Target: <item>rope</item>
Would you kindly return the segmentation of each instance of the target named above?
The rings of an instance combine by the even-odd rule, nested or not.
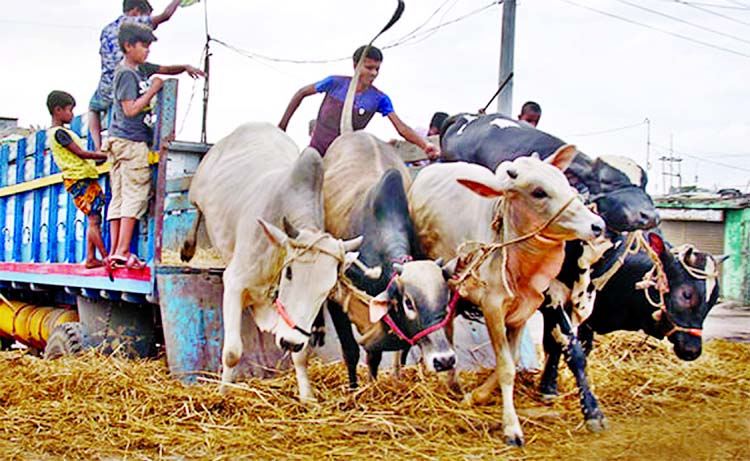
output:
[[[455,291],[470,276],[481,283],[481,280],[476,272],[480,265],[484,263],[489,256],[498,249],[503,250],[503,257],[501,276],[503,284],[511,297],[515,296],[510,288],[507,278],[507,253],[506,248],[511,245],[539,236],[545,229],[562,215],[562,214],[579,196],[573,195],[558,211],[551,216],[540,226],[534,230],[528,233],[507,241],[488,244],[476,241],[468,241],[463,243],[459,246],[458,253],[463,253],[466,247],[474,245],[475,248],[467,252],[464,257],[470,263],[454,278],[450,282]],[[504,204],[507,212],[509,204],[506,200]],[[482,252],[477,258],[475,254]],[[504,211],[503,215],[508,215]]]

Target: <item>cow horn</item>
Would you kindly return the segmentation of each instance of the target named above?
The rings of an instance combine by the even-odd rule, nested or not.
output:
[[[444,262],[442,257],[440,257],[435,260],[435,264],[441,267],[443,266],[443,262]]]
[[[345,252],[350,252],[358,249],[361,245],[363,241],[363,237],[361,235],[357,237],[349,240],[343,241],[343,247]]]
[[[382,267],[378,266],[371,268],[367,266],[361,261],[357,258],[352,261],[353,264],[360,269],[367,278],[375,280],[379,279],[382,275]]]
[[[441,266],[443,276],[446,281],[452,278],[455,274],[456,268],[458,262],[458,258],[451,259],[447,264]]]
[[[721,264],[725,261],[731,257],[731,254],[724,254],[720,255],[714,256],[714,258],[716,265],[720,265]]]
[[[299,231],[289,222],[285,216],[284,216],[282,220],[283,228],[288,237],[292,239],[296,239],[299,235]]]

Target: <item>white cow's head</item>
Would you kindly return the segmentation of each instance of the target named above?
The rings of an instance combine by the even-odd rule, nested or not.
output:
[[[335,284],[344,261],[352,257],[351,252],[357,249],[362,241],[362,236],[346,241],[333,238],[330,234],[319,231],[295,228],[284,218],[283,223],[284,231],[261,219],[258,220],[271,242],[283,250],[284,257],[274,303],[273,322],[266,319],[265,324],[272,325],[269,329],[274,335],[277,344],[280,348],[297,352],[303,348],[309,339],[312,325],[324,301]]]
[[[486,180],[460,179],[458,181],[478,194],[488,197],[502,196],[514,205],[508,208],[509,215],[503,215],[503,221],[513,227],[520,234],[526,234],[539,229],[539,238],[557,241],[575,239],[592,240],[601,235],[605,227],[602,218],[587,209],[582,201],[577,198],[577,192],[570,185],[563,173],[576,154],[576,147],[568,145],[563,147],[542,162],[535,153],[530,157],[520,157],[511,162],[503,162],[497,168],[494,176]]]

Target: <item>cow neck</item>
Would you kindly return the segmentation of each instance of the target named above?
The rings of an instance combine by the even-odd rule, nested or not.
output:
[[[510,276],[508,281],[517,291],[520,287],[525,290],[531,288],[533,292],[541,294],[548,288],[550,281],[557,276],[564,260],[564,241],[534,238],[530,238],[509,246],[504,249],[507,254],[505,266],[507,272]],[[513,231],[508,231],[504,241],[519,237]]]

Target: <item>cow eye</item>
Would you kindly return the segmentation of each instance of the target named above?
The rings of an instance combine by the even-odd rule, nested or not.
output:
[[[292,280],[292,271],[291,267],[287,267],[286,272],[285,270],[285,275],[286,279],[291,280]]]
[[[685,290],[686,291],[683,291],[682,296],[685,300],[689,300],[693,298],[692,297],[693,293],[689,290]]]
[[[411,311],[414,311],[415,309],[413,302],[410,297],[406,296],[404,298],[404,304],[405,308]]]
[[[545,190],[540,187],[535,189],[532,193],[533,198],[542,199],[548,197],[548,195],[545,191]]]

